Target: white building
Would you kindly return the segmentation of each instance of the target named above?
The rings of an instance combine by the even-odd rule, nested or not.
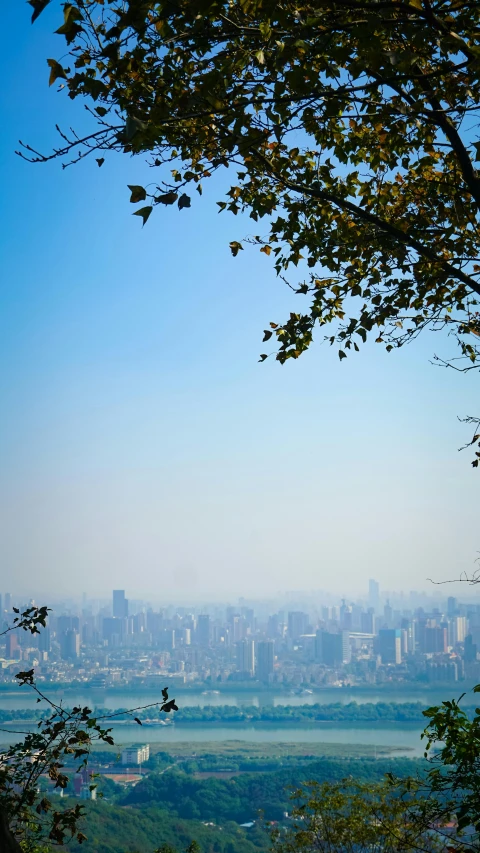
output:
[[[149,744],[135,744],[122,750],[122,765],[128,766],[131,765],[140,765],[149,759],[150,751]]]

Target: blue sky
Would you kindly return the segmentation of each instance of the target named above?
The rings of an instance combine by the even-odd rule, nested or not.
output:
[[[469,454],[456,451],[469,436],[456,416],[477,413],[476,378],[434,368],[429,362],[433,352],[450,355],[453,344],[432,334],[402,352],[389,354],[373,344],[340,364],[335,351],[318,344],[296,363],[258,362],[263,328],[299,307],[299,301],[275,276],[268,258],[250,248],[232,259],[227,243],[252,232],[252,222],[216,212],[222,186],[213,183],[189,210],[156,210],[145,228],[131,214],[127,186],[153,178],[141,161],[122,157],[109,158],[100,171],[93,160],[62,171],[58,163],[32,166],[15,157],[18,139],[47,150],[56,142],[54,124],[83,126],[84,109],[48,87],[47,56],[60,57],[64,42],[53,34],[59,9],[49,8],[32,28],[27,4],[14,3],[4,13],[4,47],[0,59],[2,75],[0,157],[2,195],[0,317],[1,470],[0,475],[0,587],[20,592],[106,593],[114,586],[125,587],[133,597],[142,594],[168,599],[266,595],[277,590],[330,588],[355,594],[364,590],[369,576],[376,576],[387,589],[425,588],[428,576],[441,580],[472,570],[478,546],[478,475],[471,470]]]

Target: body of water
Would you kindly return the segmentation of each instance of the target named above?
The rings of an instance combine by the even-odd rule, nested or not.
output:
[[[175,685],[169,685],[166,678],[166,684],[169,688],[170,698],[176,698],[178,705],[182,707],[199,706],[267,706],[341,703],[345,704],[354,701],[360,704],[383,702],[402,703],[419,702],[426,707],[448,699],[457,698],[465,688],[453,685],[432,689],[424,688],[417,690],[406,687],[397,689],[386,688],[369,690],[365,689],[324,688],[302,693],[285,690],[242,690],[234,691],[176,690]],[[51,691],[45,687],[46,694],[56,703],[62,701],[65,706],[79,705],[93,707],[104,707],[111,710],[119,708],[133,708],[146,705],[156,701],[158,697],[154,691],[142,689],[135,690],[83,689],[68,689]],[[14,686],[11,692],[0,691],[0,708],[7,710],[32,708],[36,706],[36,696],[27,686],[19,688]]]

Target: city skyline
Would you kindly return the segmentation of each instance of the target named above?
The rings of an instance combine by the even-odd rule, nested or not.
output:
[[[121,589],[113,589],[109,601],[93,602],[82,596],[82,602],[50,611],[47,626],[36,636],[11,633],[5,634],[0,680],[5,687],[14,682],[19,660],[28,661],[42,682],[101,688],[154,687],[160,677],[174,680],[176,686],[251,684],[299,687],[303,689],[327,687],[371,687],[375,685],[410,685],[478,681],[480,672],[480,604],[451,595],[436,598],[410,592],[409,597],[389,598],[375,579],[370,579],[362,601],[354,601],[346,595],[334,604],[315,600],[305,603],[304,609],[275,609],[270,602],[247,602],[191,608],[180,605],[156,608]],[[0,617],[4,632],[15,618],[11,608],[32,606],[33,602],[22,602],[10,593],[0,594]]]

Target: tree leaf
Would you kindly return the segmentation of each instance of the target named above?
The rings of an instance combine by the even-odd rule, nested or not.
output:
[[[143,226],[145,225],[152,211],[153,207],[151,206],[146,206],[134,212],[132,215],[141,216],[143,220]]]
[[[28,0],[29,5],[33,6],[33,12],[31,21],[33,24],[39,16],[50,2],[50,0]]]
[[[130,201],[132,203],[137,203],[146,199],[146,191],[143,186],[137,185],[127,185],[131,192]]]
[[[189,208],[191,205],[191,198],[187,194],[183,193],[178,200],[178,208],[180,209],[185,208]]]
[[[49,78],[49,87],[59,78],[67,79],[67,76],[62,66],[54,59],[47,59],[47,63],[51,70]]]
[[[96,158],[96,161],[99,167],[101,167],[105,161],[105,158]]]
[[[235,257],[241,249],[243,251],[243,247],[240,242],[236,241],[231,241],[229,245],[233,256]]]
[[[178,194],[173,191],[167,193],[161,194],[155,197],[155,202],[167,205],[174,204],[178,197]]]

